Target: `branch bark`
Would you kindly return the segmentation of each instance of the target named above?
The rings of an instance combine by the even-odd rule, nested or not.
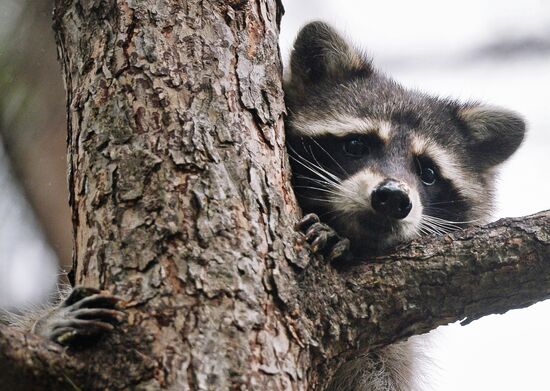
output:
[[[549,295],[549,217],[547,212],[527,219],[504,220],[488,228],[469,230],[440,238],[423,240],[393,255],[338,269],[317,260],[298,241],[293,226],[298,212],[288,180],[289,171],[284,146],[281,68],[277,45],[281,6],[274,0],[242,1],[58,0],[55,16],[56,32],[68,93],[71,208],[73,213],[75,281],[79,284],[103,288],[125,298],[129,319],[123,330],[80,352],[45,351],[50,346],[16,332],[0,329],[0,377],[9,376],[10,385],[34,372],[43,384],[53,384],[55,388],[224,390],[228,389],[307,390],[321,385],[350,350],[377,347],[464,317],[469,319],[530,304]],[[35,372],[39,362],[51,363],[50,368]]]
[[[360,349],[375,348],[418,334],[422,334],[442,325],[457,321],[465,324],[489,314],[503,313],[511,309],[522,308],[550,297],[550,210],[526,217],[502,219],[485,227],[473,228],[439,237],[425,237],[390,255],[373,259],[339,270],[319,262],[306,268],[298,284],[300,292],[296,299],[308,320],[308,326],[303,334],[312,333],[318,351],[312,362],[320,363],[315,368],[321,379],[326,378],[346,356]]]
[[[523,218],[504,219],[485,227],[474,228],[440,237],[428,237],[414,242],[395,253],[338,269],[315,258],[295,271],[296,282],[279,277],[275,278],[278,294],[287,310],[286,327],[292,338],[310,354],[310,369],[305,377],[310,385],[321,384],[347,355],[359,349],[373,348],[428,331],[440,325],[460,320],[465,324],[486,315],[524,307],[550,297],[550,211]],[[3,384],[25,385],[28,389],[45,384],[68,387],[67,381],[88,384],[96,374],[85,363],[87,358],[62,351],[55,345],[13,330],[0,327],[0,366]],[[153,361],[149,360],[149,371],[155,366]],[[44,383],[45,379],[50,379],[58,383]],[[143,362],[144,357],[139,356],[135,362]],[[104,378],[101,384],[110,384]]]

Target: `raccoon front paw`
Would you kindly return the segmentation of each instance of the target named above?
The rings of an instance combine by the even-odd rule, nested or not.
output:
[[[311,213],[303,217],[297,224],[296,228],[304,233],[306,241],[310,244],[311,252],[322,255],[330,262],[338,262],[347,260],[351,257],[350,248],[350,241],[346,238],[339,236],[333,228],[326,224],[321,222],[319,218],[316,214]]]
[[[77,287],[71,293],[61,304],[35,323],[32,331],[64,346],[73,345],[81,341],[87,340],[113,330],[115,325],[119,324],[126,318],[126,314],[118,309],[117,305],[121,299],[93,288]]]

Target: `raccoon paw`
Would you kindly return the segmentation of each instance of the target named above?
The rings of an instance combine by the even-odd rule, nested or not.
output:
[[[117,304],[121,299],[93,288],[77,287],[71,293],[62,303],[37,321],[34,325],[32,331],[64,346],[73,345],[113,330],[115,325],[119,324],[126,318],[126,314],[118,309]]]
[[[337,262],[347,260],[350,256],[350,244],[349,240],[338,235],[334,229],[325,223],[322,223],[317,215],[312,213],[305,216],[298,222],[296,228],[304,233],[306,241],[310,244],[311,251],[315,254],[323,255],[329,262]]]

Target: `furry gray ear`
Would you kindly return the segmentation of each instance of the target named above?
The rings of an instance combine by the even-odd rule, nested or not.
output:
[[[518,114],[508,110],[495,107],[480,105],[474,106],[466,106],[459,110],[458,117],[466,126],[470,140],[470,144],[469,148],[474,161],[484,169],[494,166],[503,162],[511,156],[518,148],[521,144],[524,138],[526,127],[524,120]]]
[[[332,27],[323,22],[316,21],[308,24],[303,27],[296,38],[291,56],[291,76],[293,85],[304,87],[310,84],[331,80],[336,81],[357,76],[369,76],[373,70],[369,60],[345,41]]]

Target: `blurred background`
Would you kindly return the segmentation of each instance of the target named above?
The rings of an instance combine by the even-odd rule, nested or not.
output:
[[[550,208],[550,32],[550,2],[545,0],[471,0],[453,1],[423,0],[417,1],[397,0],[379,1],[353,0],[283,0],[286,10],[283,20],[280,45],[285,65],[294,38],[300,26],[310,20],[321,19],[331,23],[369,53],[377,67],[407,86],[443,96],[480,100],[514,109],[525,116],[529,124],[529,133],[523,148],[503,167],[499,188],[499,207],[496,217],[519,216]],[[69,268],[71,252],[70,215],[67,200],[65,141],[66,131],[65,97],[51,24],[52,0],[0,0],[0,308],[14,308],[41,301],[53,289],[59,273]],[[434,363],[429,370],[428,382],[433,390],[548,390],[547,370],[550,341],[547,331],[550,324],[550,300],[525,309],[484,318],[465,327],[454,325],[443,327],[433,332],[429,353]]]
[[[69,266],[71,252],[70,217],[67,199],[65,139],[66,130],[65,97],[51,24],[52,0],[0,0],[0,308],[18,307],[39,301],[54,287],[59,270]],[[57,266],[60,259],[63,266]]]

